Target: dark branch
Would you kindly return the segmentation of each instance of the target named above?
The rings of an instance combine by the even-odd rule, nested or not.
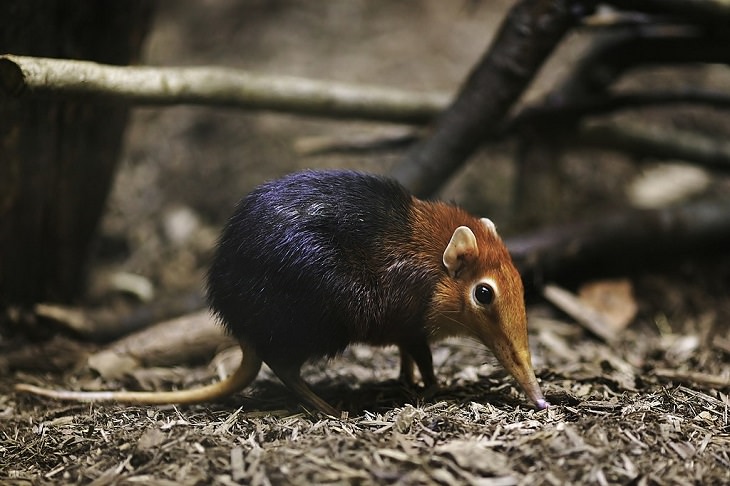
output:
[[[433,134],[413,147],[402,162],[393,169],[392,175],[418,195],[429,196],[441,186],[444,182],[486,138],[499,132],[507,112],[522,93],[537,71],[576,20],[571,10],[571,2],[567,0],[522,0],[515,5],[503,23],[492,45],[467,79],[458,96],[446,111],[438,118]]]
[[[682,252],[704,252],[712,249],[720,251],[730,243],[730,199],[715,201],[705,201],[659,210],[632,210],[559,227],[554,227],[528,234],[504,239],[527,285],[540,286],[542,282],[560,277],[579,275],[587,270],[593,273],[600,268],[616,271],[630,270],[638,262],[646,263],[647,259],[657,259]]]
[[[554,104],[538,104],[527,107],[518,113],[505,128],[505,134],[513,133],[523,127],[531,125],[550,122],[554,124],[556,120],[577,119],[587,116],[603,115],[628,110],[633,110],[641,108],[662,107],[685,104],[689,105],[704,106],[717,109],[730,109],[730,93],[699,89],[688,88],[679,90],[663,90],[648,92],[627,92],[574,100],[564,100],[560,105]]]
[[[622,151],[644,157],[684,160],[706,166],[713,169],[730,170],[730,142],[722,138],[706,136],[702,134],[656,127],[635,123],[619,123],[608,122],[581,127],[574,135],[572,142],[576,144]]]
[[[651,14],[672,15],[684,21],[690,21],[705,25],[713,25],[726,30],[730,19],[730,3],[723,0],[604,0],[604,2],[620,9],[631,11],[638,11]]]
[[[550,93],[546,104],[558,107],[566,104],[570,101],[580,100],[606,94],[609,87],[616,79],[628,70],[638,66],[663,64],[670,65],[693,63],[730,63],[730,53],[725,44],[715,37],[696,33],[694,29],[674,31],[674,27],[652,25],[613,32],[597,37],[589,51],[576,66],[564,82]]]

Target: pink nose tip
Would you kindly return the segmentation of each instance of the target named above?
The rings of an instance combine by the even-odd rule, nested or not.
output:
[[[540,399],[535,402],[537,409],[542,410],[546,409],[550,407],[550,405],[547,401],[543,399]]]

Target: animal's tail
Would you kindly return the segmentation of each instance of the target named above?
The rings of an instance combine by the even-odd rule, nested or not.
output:
[[[251,347],[240,342],[243,353],[240,365],[235,372],[223,380],[209,385],[188,390],[170,391],[87,391],[55,390],[47,389],[27,384],[19,384],[14,387],[17,391],[30,393],[53,399],[69,401],[92,402],[107,401],[143,405],[180,404],[192,404],[216,400],[239,391],[249,385],[256,377],[260,369],[262,361]]]

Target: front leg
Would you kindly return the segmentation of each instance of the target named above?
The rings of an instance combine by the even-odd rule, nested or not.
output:
[[[401,369],[400,378],[407,384],[413,386],[415,381],[413,375],[413,362],[417,365],[423,381],[427,393],[434,391],[438,388],[438,383],[434,371],[431,351],[425,338],[423,338],[399,344],[399,348],[401,353]]]
[[[399,379],[407,388],[412,388],[416,387],[414,373],[414,363],[413,359],[403,346],[399,346],[400,356],[400,368]]]

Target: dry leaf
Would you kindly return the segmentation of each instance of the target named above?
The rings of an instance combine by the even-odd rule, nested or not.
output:
[[[506,455],[484,446],[478,440],[456,439],[438,446],[434,449],[437,454],[443,454],[451,456],[459,467],[474,472],[489,473],[497,475],[509,473],[508,464],[508,459]]]
[[[396,430],[401,433],[407,433],[411,428],[414,422],[420,421],[426,414],[423,410],[415,408],[410,405],[406,405],[398,415],[395,420]]]
[[[139,361],[127,354],[118,354],[117,352],[109,350],[105,350],[89,356],[87,363],[89,368],[99,373],[105,380],[114,380],[119,379],[137,369],[140,365]]]
[[[160,445],[166,440],[167,436],[166,434],[157,428],[151,427],[146,429],[140,437],[137,443],[137,450],[142,451],[153,449],[157,448]]]
[[[616,332],[623,330],[631,323],[638,311],[638,305],[633,295],[632,283],[627,279],[618,279],[616,280],[603,280],[586,283],[579,289],[578,294],[581,301],[601,314],[606,322]]]

